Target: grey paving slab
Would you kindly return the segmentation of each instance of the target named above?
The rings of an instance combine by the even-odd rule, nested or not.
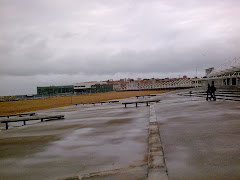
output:
[[[204,97],[193,97],[179,96],[174,93],[169,93],[164,96],[160,104],[155,104],[155,109],[159,125],[160,132],[164,150],[164,155],[168,172],[169,178],[173,180],[180,179],[240,179],[240,114],[240,103],[231,101],[206,101]]]

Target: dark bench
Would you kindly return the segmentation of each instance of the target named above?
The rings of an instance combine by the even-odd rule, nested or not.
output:
[[[111,101],[107,101],[110,103],[115,103],[120,102],[118,100],[115,100]]]
[[[145,96],[148,97],[158,96],[153,94],[151,95],[140,96],[136,96],[138,100],[139,97],[143,97],[144,99]]]
[[[98,103],[102,105],[102,104],[107,103],[116,103],[120,101],[114,100],[112,101],[103,101],[99,102],[85,103],[81,103],[82,105],[89,104],[94,104],[92,105],[98,104]],[[75,104],[76,106],[79,104]]]
[[[144,96],[136,96],[138,100],[139,97],[143,97],[144,99]]]
[[[136,107],[138,107],[138,104],[145,103],[147,104],[145,105],[149,106],[150,103],[153,102],[157,103],[161,100],[152,100],[148,101],[143,101],[131,102],[121,103],[124,104],[126,109],[128,103],[129,104],[135,104]]]
[[[25,117],[18,119],[13,119],[5,120],[1,121],[1,123],[5,123],[6,127],[7,130],[8,128],[8,123],[14,122],[18,122],[22,121],[24,126],[25,124],[26,126],[26,121],[39,120],[41,120],[42,123],[44,119],[46,121],[60,119],[64,119],[64,115],[54,115],[52,116],[37,116],[29,117]]]
[[[0,115],[0,117],[9,117],[7,118],[17,116],[21,117],[26,116],[32,116],[36,114],[34,113],[18,113],[20,114],[6,115]]]
[[[98,103],[102,105],[104,103],[108,103],[106,102],[93,102],[91,103],[81,103],[82,105],[89,104],[93,104],[94,105]],[[74,104],[77,106],[79,104]]]

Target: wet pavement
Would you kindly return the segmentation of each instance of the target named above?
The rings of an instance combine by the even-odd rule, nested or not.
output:
[[[1,148],[0,163],[0,179],[53,179],[76,176],[84,176],[89,173],[97,173],[105,171],[112,171],[118,173],[123,168],[128,176],[123,179],[128,179],[143,178],[147,176],[147,160],[149,107],[144,106],[136,108],[134,107],[126,108],[120,103],[115,104],[94,105],[82,105],[51,109],[37,112],[39,114],[45,114],[52,115],[61,113],[65,115],[65,119],[32,124],[20,127],[10,127],[10,130],[2,130],[0,133],[0,142],[1,146],[6,148]]]
[[[240,103],[232,101],[206,101],[205,98],[176,96],[175,93],[164,95],[163,99],[164,103],[154,105],[160,128],[160,133],[164,148],[164,154],[168,172],[169,178],[170,179],[240,179]]]
[[[122,179],[126,180],[131,179],[147,179],[148,167],[148,130],[150,114],[149,106],[143,104],[136,108],[134,104],[125,108],[120,102],[137,101],[136,98],[121,99],[119,103],[88,105],[71,106],[40,111],[35,112],[41,114],[53,115],[64,114],[66,119],[39,123],[35,122],[22,127],[21,124],[10,124],[10,129],[0,131],[0,179],[8,180],[13,179],[54,179],[70,177],[75,177],[85,179]],[[164,151],[164,155],[166,163],[169,179],[240,179],[240,102],[226,101],[207,102],[204,98],[196,97],[177,96],[177,92],[172,92],[149,98],[146,96],[145,100],[161,99],[162,101],[154,105]]]

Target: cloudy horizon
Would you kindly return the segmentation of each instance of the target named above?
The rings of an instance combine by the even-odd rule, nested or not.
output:
[[[186,75],[190,77],[196,76],[196,69],[198,77],[204,76],[204,69],[211,67],[216,67],[235,57],[239,57],[240,41],[240,26],[238,18],[240,14],[240,1],[234,0],[224,0],[220,2],[216,0],[208,1],[187,0],[183,2],[179,0],[129,0],[125,1],[115,0],[53,0],[49,1],[45,0],[40,1],[34,0],[0,0],[0,81],[1,85],[0,96],[22,94],[35,94],[37,86],[64,85],[87,81],[98,81],[112,79],[117,80],[121,78],[170,78]]]

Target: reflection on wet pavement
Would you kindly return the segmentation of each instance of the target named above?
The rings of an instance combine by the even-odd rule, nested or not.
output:
[[[72,106],[39,111],[38,114],[56,114],[60,113],[65,115],[65,119],[60,121],[52,121],[40,123],[36,123],[26,126],[14,128],[0,133],[0,152],[5,153],[5,155],[0,157],[0,179],[53,179],[71,176],[80,176],[89,173],[125,168],[146,166],[147,147],[149,112],[149,107],[144,106],[136,108],[124,108],[119,102],[118,104],[90,105],[86,105]],[[53,137],[48,141],[41,138],[34,143],[21,143],[25,138],[46,137],[46,136]],[[18,144],[9,145],[9,137],[14,138],[23,137],[14,141]],[[140,176],[147,175],[146,167],[144,171]],[[8,149],[1,148],[8,143]],[[6,153],[9,150],[10,154]]]

